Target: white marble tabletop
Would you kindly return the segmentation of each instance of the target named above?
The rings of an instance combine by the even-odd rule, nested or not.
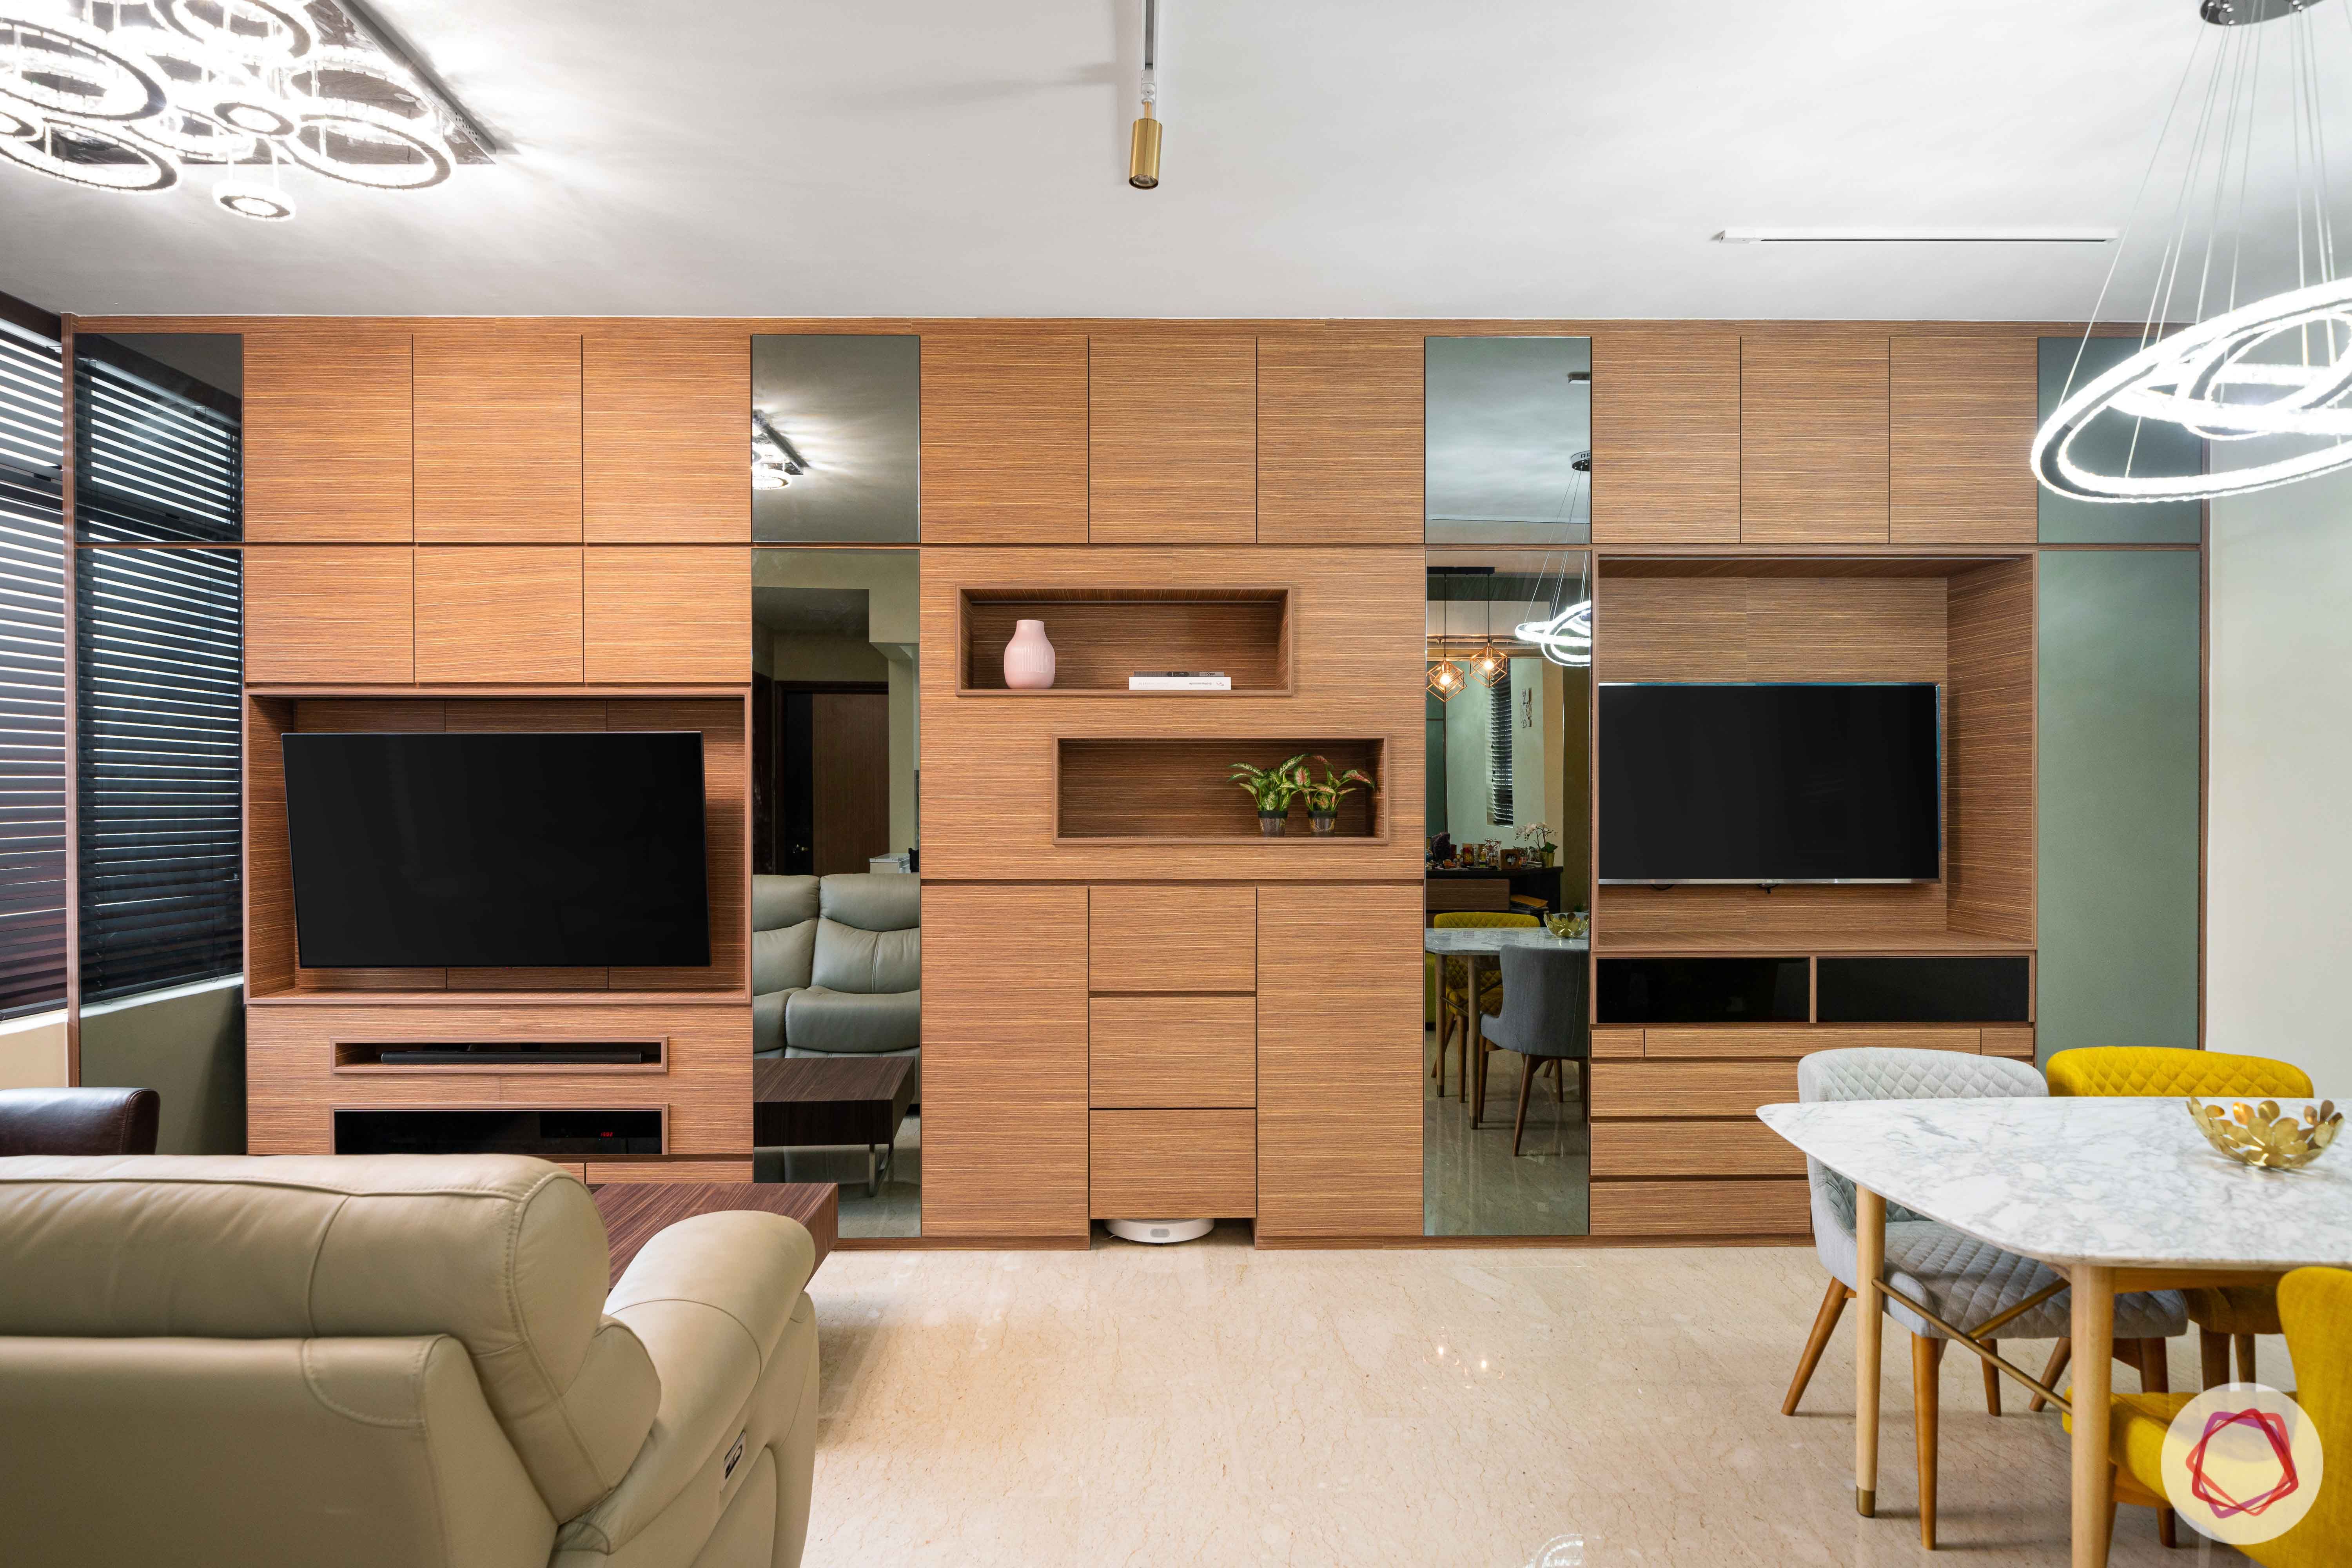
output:
[[[2013,1252],[2048,1261],[2115,1267],[2176,1266],[2268,1270],[2318,1264],[2352,1266],[2352,1138],[2298,1172],[2266,1172],[2242,1165],[2212,1149],[2196,1130],[2181,1099],[2003,1098],[1773,1104],[1759,1109],[1759,1118],[1800,1150],[1885,1199]],[[2304,1101],[2282,1100],[2282,1110],[2299,1110]]]
[[[1425,928],[1424,930],[1424,952],[1444,954],[1496,954],[1504,946],[1519,946],[1562,951],[1589,952],[1590,938],[1556,938],[1541,928]]]

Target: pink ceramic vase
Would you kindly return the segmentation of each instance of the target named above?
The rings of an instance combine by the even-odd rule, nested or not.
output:
[[[1053,687],[1055,675],[1055,654],[1040,620],[1025,619],[1017,621],[1015,633],[1007,644],[1003,657],[1004,685],[1013,689],[1045,689]]]

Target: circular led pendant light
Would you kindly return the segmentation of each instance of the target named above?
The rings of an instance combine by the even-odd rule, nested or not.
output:
[[[2346,0],[2194,0],[2202,26],[2062,400],[2036,435],[2029,460],[2041,485],[2080,500],[2119,503],[2179,501],[2246,493],[2352,466],[2352,257],[2338,257],[2331,211],[2329,130],[2352,58],[2352,14]],[[2140,436],[2149,421],[2217,445],[2263,440],[2244,462],[2195,474],[2158,470]],[[2110,298],[2144,291],[2147,303],[2126,320],[2137,350],[2112,366],[2084,368],[2098,323]],[[2336,149],[2335,167],[2352,172],[2352,150]],[[2171,200],[2149,199],[2170,186]]]

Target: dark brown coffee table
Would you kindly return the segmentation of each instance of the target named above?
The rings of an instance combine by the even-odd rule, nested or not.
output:
[[[809,1232],[815,1245],[815,1261],[820,1266],[838,1238],[838,1193],[834,1184],[623,1183],[594,1186],[591,1192],[606,1228],[611,1260],[610,1281],[614,1284],[637,1253],[656,1233],[688,1217],[708,1213],[745,1210],[776,1213],[799,1221]]]
[[[769,1058],[754,1061],[754,1145],[768,1148],[865,1148],[867,1154],[867,1194],[874,1195],[888,1168],[893,1143],[913,1098],[915,1057],[847,1056]]]

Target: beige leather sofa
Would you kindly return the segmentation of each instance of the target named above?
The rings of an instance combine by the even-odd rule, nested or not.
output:
[[[806,1531],[817,1397],[811,1239],[798,1224],[766,1213],[721,1213],[687,1220],[653,1237],[609,1294],[605,1234],[585,1186],[551,1163],[505,1156],[324,1158],[26,1158],[0,1160],[0,1563],[57,1568],[793,1568]]]

